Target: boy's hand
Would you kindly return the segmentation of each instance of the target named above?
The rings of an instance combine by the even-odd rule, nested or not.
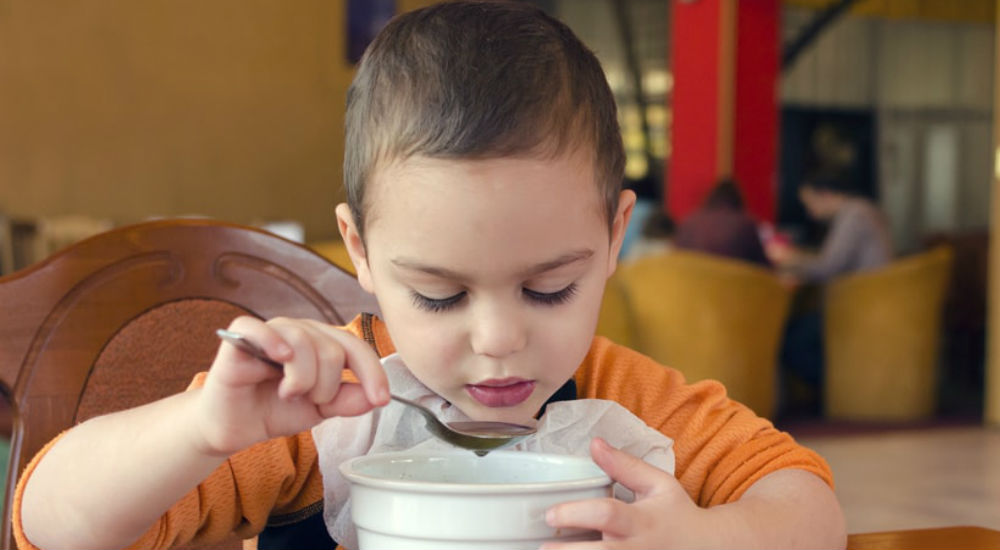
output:
[[[709,512],[694,503],[674,476],[637,458],[612,447],[597,437],[591,444],[592,458],[610,477],[635,493],[635,501],[629,504],[612,498],[587,500],[566,503],[555,506],[548,511],[546,519],[550,526],[561,528],[575,527],[600,531],[604,537],[599,541],[568,543],[551,543],[541,546],[546,549],[635,548],[690,548],[711,545]]]
[[[378,357],[369,345],[347,332],[317,321],[279,318],[266,322],[250,317],[240,317],[232,322],[229,329],[243,334],[256,343],[274,360],[284,364],[283,372],[227,344],[222,344],[210,370],[200,396],[198,420],[203,441],[198,443],[205,454],[228,455],[270,438],[295,434],[308,429],[329,417],[358,415],[389,402],[388,383]],[[343,383],[344,369],[351,369],[360,383]]]

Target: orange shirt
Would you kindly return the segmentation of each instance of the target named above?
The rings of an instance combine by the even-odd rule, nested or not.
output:
[[[814,452],[795,443],[791,436],[774,428],[769,421],[756,416],[750,409],[727,398],[723,385],[709,380],[687,385],[678,371],[659,365],[647,357],[597,336],[574,377],[579,397],[614,400],[674,440],[675,475],[694,501],[705,507],[736,501],[751,484],[768,474],[783,468],[799,468],[815,473],[832,486],[832,474],[826,462]],[[263,442],[236,454],[175,505],[132,546],[136,548],[166,548],[182,544],[195,544],[224,539],[233,531],[248,539],[268,525],[290,524],[319,511],[323,502],[322,480],[319,472],[316,448],[309,431],[297,435]],[[382,357],[395,351],[385,326],[379,320],[365,314],[344,328],[369,342]],[[18,548],[32,548],[21,530],[20,513],[23,486],[48,446],[34,458],[20,478],[14,497],[13,526]],[[192,385],[202,384],[202,375]]]

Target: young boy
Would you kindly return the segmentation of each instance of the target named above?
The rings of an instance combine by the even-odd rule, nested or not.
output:
[[[321,516],[323,487],[312,427],[371,412],[388,403],[388,383],[378,357],[396,352],[418,382],[471,419],[528,423],[553,396],[614,399],[674,441],[675,477],[595,438],[588,451],[608,475],[637,494],[633,503],[607,499],[566,503],[548,511],[551,526],[598,529],[605,540],[567,547],[843,547],[844,525],[825,462],[727,396],[716,382],[686,385],[679,373],[593,335],[606,279],[612,273],[635,196],[622,188],[623,152],[613,99],[597,60],[564,25],[525,3],[455,2],[405,14],[392,21],[369,47],[348,96],[345,165],[348,204],[336,207],[337,221],[363,287],[377,296],[385,322],[366,315],[343,330],[307,320],[238,318],[230,327],[249,336],[285,367],[283,374],[224,344],[200,388],[135,409],[93,419],[66,432],[29,465],[18,487],[13,518],[20,546],[48,547],[159,547],[223,538],[232,531],[249,537],[270,525],[279,532]],[[361,384],[340,383],[347,368]]]

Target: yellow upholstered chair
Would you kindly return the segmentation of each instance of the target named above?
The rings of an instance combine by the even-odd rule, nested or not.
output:
[[[941,338],[943,307],[953,254],[949,247],[944,246],[898,260],[879,270],[850,275],[831,282],[826,291],[824,330],[826,366],[825,391],[826,413],[829,418],[861,420],[911,420],[925,418],[934,413],[938,356]]]
[[[353,275],[356,275],[353,263],[351,261],[345,245],[341,239],[332,239],[325,241],[319,241],[307,244],[307,246],[326,259],[337,266]]]
[[[596,333],[626,347],[636,348],[635,335],[631,309],[628,303],[628,298],[620,276],[616,272],[607,282],[598,321]]]
[[[628,299],[635,339],[634,348],[663,364],[679,369],[689,381],[716,379],[724,384],[732,398],[749,406],[759,415],[769,417],[774,413],[777,381],[777,355],[790,301],[790,294],[770,271],[748,263],[689,251],[674,251],[660,255],[645,257],[622,266],[618,275]]]

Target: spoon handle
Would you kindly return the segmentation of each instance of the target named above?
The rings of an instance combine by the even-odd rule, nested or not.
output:
[[[284,370],[284,365],[270,358],[262,348],[252,341],[248,339],[241,334],[223,329],[219,329],[215,332],[220,338],[240,350],[250,355],[267,364],[280,370]]]
[[[424,406],[410,400],[391,394],[390,395],[391,399],[416,409],[425,419],[430,424],[434,424],[435,429],[441,422],[433,413]]]
[[[283,371],[284,366],[280,363],[271,359],[259,345],[239,333],[223,329],[219,329],[215,332],[220,338],[240,350],[273,367]],[[394,400],[417,409],[429,422],[437,424],[439,422],[432,412],[428,410],[423,406],[407,399],[390,394],[390,397]]]

